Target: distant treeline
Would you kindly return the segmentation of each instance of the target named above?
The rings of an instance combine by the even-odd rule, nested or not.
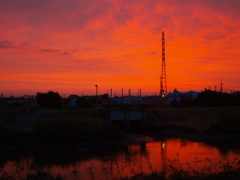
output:
[[[44,93],[40,93],[38,92],[36,96],[37,102],[41,107],[48,108],[56,108],[69,107],[69,103],[70,99],[62,99],[58,92],[48,91],[50,92]],[[106,94],[103,94],[101,97],[91,96],[87,98],[83,97],[78,97],[78,99],[76,101],[75,107],[82,108],[93,108],[94,106],[94,104],[102,104],[102,100],[104,99],[108,99],[110,97]]]
[[[231,93],[226,93],[218,92],[210,90],[206,90],[204,91],[199,93],[197,97],[194,100],[193,96],[189,95],[180,94],[177,98],[173,98],[168,106],[173,107],[214,107],[235,106],[240,106],[240,91],[235,92]],[[49,91],[48,93],[37,93],[37,96],[36,96],[38,104],[42,107],[49,108],[55,108],[68,107],[69,105],[69,99],[62,99],[60,95],[56,92]],[[105,99],[109,99],[109,95],[105,94],[100,97],[98,96],[99,97],[94,96],[86,98],[82,97],[78,97],[76,101],[75,107],[82,108],[93,108],[95,104],[99,104],[98,105],[102,104],[102,100]]]
[[[235,92],[231,93],[232,94],[226,93],[218,92],[210,90],[206,90],[204,91],[199,93],[197,97],[194,100],[192,96],[184,95],[180,95],[180,100],[173,99],[170,103],[170,106],[173,107],[196,107],[194,106],[201,107],[212,107],[234,106],[240,106],[240,91]]]

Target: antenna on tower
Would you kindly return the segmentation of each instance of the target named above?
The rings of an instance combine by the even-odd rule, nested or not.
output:
[[[167,96],[167,87],[166,74],[166,70],[165,55],[165,35],[163,30],[162,33],[162,65],[161,69],[160,84],[160,98],[163,98]]]

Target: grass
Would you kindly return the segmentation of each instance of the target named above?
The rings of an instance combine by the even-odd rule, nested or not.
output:
[[[134,175],[131,177],[122,177],[119,179],[124,180],[158,180],[227,180],[229,179],[234,180],[238,180],[240,177],[240,158],[237,154],[234,159],[230,160],[223,160],[223,159],[215,163],[213,162],[209,159],[208,158],[203,160],[205,163],[204,167],[201,169],[195,169],[191,167],[188,163],[184,166],[179,160],[178,157],[172,160],[168,160],[168,161],[165,165],[165,170],[158,172],[154,171],[150,174],[146,174],[142,173]],[[196,165],[201,162],[203,162],[201,160],[195,161]],[[221,169],[220,171],[218,170]]]
[[[123,177],[122,174],[125,169],[119,169],[121,162],[116,161],[116,162],[109,158],[109,162],[103,163],[101,168],[104,179],[119,180],[225,180],[229,179],[234,180],[238,180],[240,177],[240,158],[237,154],[234,159],[228,160],[222,159],[217,162],[213,162],[209,159],[200,160],[196,160],[196,165],[204,160],[204,164],[203,168],[197,169],[193,168],[187,163],[183,164],[179,161],[178,157],[172,160],[168,160],[165,164],[163,170],[159,171],[153,171],[150,163],[148,168],[152,171],[146,174],[141,171],[137,174],[135,170],[130,171],[133,173],[128,177]],[[41,170],[34,170],[29,163],[29,166],[20,165],[16,163],[12,166],[13,170],[8,172],[0,170],[0,180],[9,180],[22,179],[31,180],[35,179],[42,180],[63,180],[67,179],[61,174],[53,175],[49,172]],[[94,164],[87,168],[88,170],[89,179],[98,179],[98,175],[95,171]],[[75,179],[80,179],[81,174],[79,170],[76,169],[69,174],[74,175]],[[140,167],[136,167],[137,169]],[[116,172],[116,168],[118,169]]]
[[[201,162],[201,163],[204,162],[204,165],[202,169],[195,169],[191,167],[188,163],[186,165],[184,169],[182,162],[181,164],[178,159],[178,158],[168,162],[167,166],[167,172],[169,172],[168,179],[173,180],[206,180],[204,179],[210,180],[217,179],[215,180],[222,179],[238,179],[240,176],[240,166],[239,161],[240,163],[240,158],[236,153],[236,156],[232,159],[222,159],[217,162],[213,162],[208,158],[202,160],[198,160],[196,159],[195,163],[196,165]]]
[[[227,116],[229,120],[237,116],[236,115],[236,114],[240,115],[240,107],[198,107],[194,108],[153,108],[146,110],[149,112],[148,115],[148,119],[150,119],[150,124],[154,121],[151,119],[155,118],[155,122],[161,123],[167,125],[173,126],[177,126],[192,129],[200,129],[204,130],[209,128],[210,126],[214,126],[219,121],[222,116]]]
[[[238,133],[240,128],[240,114],[230,114],[232,115],[226,114],[222,114],[219,118],[219,120],[218,120],[207,129],[205,130],[209,132],[224,133]]]
[[[82,109],[74,108],[50,109],[43,108],[39,107],[34,107],[34,111],[30,112],[31,107],[23,106],[18,107],[12,107],[0,108],[0,145],[7,146],[15,146],[29,144],[31,147],[32,143],[34,145],[44,142],[44,144],[49,143],[57,144],[72,143],[79,143],[87,141],[110,141],[115,139],[120,136],[119,128],[115,125],[110,122],[104,121],[105,113],[105,109],[93,108]],[[26,109],[27,111],[23,113],[22,109]]]
[[[1,122],[0,125],[0,145],[8,146],[12,146],[25,145],[32,142],[32,133],[29,131],[24,130],[21,128],[15,126],[11,124],[3,122]]]
[[[104,141],[113,140],[119,137],[120,133],[118,127],[112,124],[111,122],[93,118],[87,118],[89,119],[81,118],[47,118],[36,121],[32,132],[36,133],[37,139],[46,143],[51,143],[55,144],[62,143],[82,142],[91,141]]]
[[[84,109],[80,111],[76,111],[76,109],[62,110],[50,110],[50,112],[44,112],[47,118],[36,120],[33,127],[28,127],[24,129],[24,125],[22,125],[23,128],[16,127],[13,122],[24,123],[24,119],[16,120],[18,116],[29,116],[29,112],[24,115],[19,108],[7,109],[11,113],[8,117],[1,113],[0,114],[0,145],[17,145],[35,142],[40,144],[41,142],[58,144],[78,142],[95,141],[113,140],[119,137],[119,128],[114,125],[110,122],[103,120],[105,115],[104,109]],[[152,124],[159,123],[172,127],[176,127],[176,129],[180,129],[189,130],[189,132],[205,132],[203,131],[221,133],[237,132],[240,127],[240,107],[211,107],[207,108],[157,108],[147,109],[147,117]],[[31,114],[36,117],[39,113],[35,112]],[[33,124],[28,123],[28,126]]]
[[[49,118],[43,118],[36,120],[31,130],[26,130],[23,128],[18,127],[10,123],[2,121],[0,124],[0,145],[5,146],[22,146],[26,145],[28,146],[42,144],[61,145],[66,144],[87,142],[100,141],[111,141],[121,136],[120,135],[119,127],[115,125],[110,122],[95,118],[79,118],[64,117],[62,118],[58,117],[56,118],[53,117]]]

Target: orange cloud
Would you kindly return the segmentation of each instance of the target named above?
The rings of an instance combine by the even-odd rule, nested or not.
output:
[[[40,89],[44,91],[51,89],[65,93],[75,93],[83,91],[94,93],[93,85],[98,83],[104,92],[111,88],[118,89],[134,89],[141,88],[146,93],[159,93],[159,79],[161,71],[161,32],[165,30],[166,40],[166,57],[168,89],[172,89],[176,87],[181,91],[194,90],[199,91],[211,85],[219,84],[222,78],[226,91],[233,90],[239,90],[240,54],[238,48],[240,44],[239,34],[240,30],[240,24],[237,20],[240,16],[239,9],[240,1],[229,3],[220,0],[216,3],[205,0],[201,1],[183,1],[172,0],[167,2],[154,0],[150,1],[121,1],[113,0],[103,1],[99,0],[85,1],[62,1],[56,2],[51,0],[34,3],[27,1],[8,0],[4,2],[0,8],[1,13],[0,22],[0,86],[5,95],[10,91],[16,93],[31,89],[32,94]]]

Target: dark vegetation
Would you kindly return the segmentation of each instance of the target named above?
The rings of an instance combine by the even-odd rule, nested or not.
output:
[[[51,145],[61,145],[80,144],[85,142],[106,141],[110,141],[114,140],[120,136],[120,132],[118,127],[110,122],[99,119],[93,118],[67,118],[53,117],[51,118],[46,118],[40,119],[36,121],[31,129],[24,129],[13,124],[5,122],[0,122],[0,145],[5,147],[10,146],[28,146]]]
[[[21,129],[9,123],[1,123],[1,145],[8,148],[13,152],[19,150],[20,147],[25,147],[32,145],[38,149],[43,148],[46,153],[46,149],[61,146],[77,143],[81,144],[82,143],[92,141],[103,142],[107,139],[110,143],[114,139],[119,137],[119,128],[108,122],[100,119],[81,117],[82,118],[50,117],[45,117],[45,118],[37,120],[33,127],[32,131]],[[240,178],[240,173],[239,158],[237,157],[234,162],[218,162],[223,168],[223,172],[217,172],[211,171],[215,166],[205,168],[196,170],[189,167],[185,168],[181,163],[176,160],[170,161],[166,164],[166,170],[163,172],[153,172],[149,174],[139,173],[141,174],[133,174],[132,178],[118,176],[120,177],[112,179],[127,180],[144,180],[148,179],[165,180],[206,180],[231,179],[235,180]],[[190,119],[194,119],[193,117],[201,118],[205,119],[207,117],[209,123],[211,116],[215,121],[216,125],[219,123],[223,123],[222,127],[232,129],[226,125],[226,122],[231,124],[231,126],[236,126],[238,116],[239,108],[170,108],[168,109],[161,109],[162,112],[166,110],[171,116],[161,113],[157,116],[169,121],[181,122],[182,124],[186,120],[188,124],[195,124],[190,122]],[[30,171],[26,170],[25,176],[22,175],[25,173],[19,173],[17,170],[12,173],[0,172],[0,180],[3,179],[25,179],[29,180],[36,179],[63,180],[67,178],[61,175],[53,175],[49,172],[45,172],[44,170]],[[97,117],[102,117],[102,111],[94,108],[93,113]],[[56,155],[55,160],[59,163],[59,157],[66,157],[63,155]],[[90,176],[94,179],[95,173],[91,172]],[[37,164],[33,164],[32,167],[38,167]],[[41,156],[39,152],[39,161],[41,161]],[[215,117],[217,113],[221,115],[216,117]],[[82,154],[86,157],[87,157],[87,154]],[[42,162],[34,162],[38,164]],[[79,172],[72,172],[77,174]],[[48,164],[50,159],[48,158]]]
[[[195,105],[202,107],[207,107],[205,106],[212,107],[216,107],[223,106],[221,107],[232,106],[240,106],[240,92],[234,92],[230,94],[228,93],[223,93],[209,90],[205,90],[204,92],[199,93],[199,94],[195,101]]]
[[[75,144],[79,144],[91,141],[99,142],[112,141],[120,137],[119,127],[109,122],[103,120],[105,115],[103,110],[99,109],[94,109],[90,117],[49,117],[41,118],[36,121],[31,129],[25,129],[15,125],[12,121],[7,122],[1,119],[0,124],[0,144],[2,149],[6,148],[15,149],[19,147],[29,147],[27,146],[43,147]],[[236,107],[226,107],[229,106],[240,106],[240,92],[236,92],[231,94],[217,92],[209,90],[200,93],[196,99],[181,95],[180,101],[172,100],[171,107],[189,107],[187,108],[168,108],[164,109],[158,108],[154,109],[150,109],[151,113],[162,123],[178,127],[183,127],[191,129],[200,129],[204,132],[223,133],[238,133],[240,128],[240,108]],[[165,172],[153,172],[150,174],[136,174],[130,178],[124,177],[118,178],[124,180],[142,180],[151,179],[174,180],[190,180],[194,179],[199,180],[236,179],[240,179],[240,159],[236,157],[236,161],[229,163],[222,163],[223,172],[217,173],[212,173],[209,169],[199,170],[197,171],[190,168],[184,169],[178,161],[171,162],[167,166],[168,177]],[[64,103],[67,107],[68,102],[63,102],[59,94],[51,91],[47,93],[37,93],[36,99],[42,108],[62,108]],[[89,108],[93,108],[95,104],[101,104],[101,99],[95,97],[87,99],[81,97],[77,100],[75,110]],[[65,179],[61,175],[55,176],[43,171],[27,174],[25,178],[30,180],[33,179],[48,179],[52,180],[59,179]],[[25,179],[21,177],[17,177],[18,173],[12,174],[1,172],[0,179]],[[11,114],[13,117],[19,112],[16,109],[24,105],[15,102]],[[102,99],[110,98],[105,95]],[[195,108],[197,106],[202,108]],[[151,115],[149,118],[152,119]]]
[[[94,107],[94,103],[90,100],[88,100],[82,97],[79,97],[76,102],[76,107],[83,108],[93,108]]]
[[[239,133],[240,125],[240,114],[237,114],[229,115],[224,114],[220,116],[218,120],[207,129],[206,130],[207,132],[222,133]]]
[[[240,107],[193,107],[185,108],[153,108],[147,109],[147,121],[151,124],[160,124],[160,126],[156,126],[156,129],[169,129],[176,133],[180,135],[182,132],[192,134],[192,133],[199,134],[204,134],[206,133],[226,135],[231,133],[232,135],[236,134],[236,139],[240,134],[239,130],[240,128]],[[189,137],[194,137],[193,135]]]
[[[188,163],[184,164],[179,161],[178,156],[172,160],[167,160],[164,165],[164,169],[160,171],[154,171],[151,164],[149,165],[150,174],[143,173],[142,167],[131,170],[131,177],[123,177],[121,173],[122,170],[116,171],[112,168],[108,168],[111,161],[111,159],[106,158],[106,163],[109,159],[109,164],[102,163],[102,172],[106,177],[106,179],[117,180],[238,180],[240,177],[240,171],[239,158],[237,154],[234,159],[228,160],[221,159],[217,162],[213,162],[208,158],[204,160],[204,165],[202,168],[195,168],[191,167]],[[13,164],[13,171],[8,172],[0,171],[0,180],[9,180],[22,179],[31,180],[35,179],[42,180],[63,180],[67,179],[61,174],[53,175],[49,172],[44,170],[40,164],[35,159],[33,162],[29,161],[27,166],[23,166],[18,164]],[[89,167],[89,179],[97,179],[98,174],[91,167],[95,165],[93,165]],[[70,172],[73,174],[73,179],[82,179],[78,175],[82,173],[78,170]],[[196,166],[199,163],[203,163],[201,160],[196,160]],[[59,164],[59,161],[55,161],[54,165]],[[39,153],[39,160],[43,159]],[[120,162],[114,162],[117,163],[122,163]],[[45,151],[44,155],[47,153]],[[135,172],[138,171],[138,173]]]
[[[41,107],[48,108],[60,108],[62,107],[62,103],[61,96],[56,92],[50,91],[47,93],[40,93],[38,92],[36,97],[37,101],[37,102]]]
[[[66,179],[64,177],[60,175],[54,176],[47,172],[43,171],[38,171],[34,173],[30,173],[25,176],[25,178],[22,174],[22,176],[18,174],[12,173],[13,174],[9,174],[5,172],[4,171],[0,177],[0,180],[62,180]]]
[[[170,107],[219,107],[236,106],[240,106],[240,91],[235,92],[231,93],[232,94],[226,93],[218,92],[210,90],[206,90],[204,91],[199,93],[196,99],[193,99],[193,97],[185,95],[180,95],[180,100],[174,99],[170,102]]]
[[[69,119],[53,118],[45,119],[36,121],[35,126],[34,124],[33,132],[35,136],[39,141],[50,144],[66,144],[86,142],[97,141],[105,141],[114,140],[119,137],[119,132],[118,127],[113,125],[110,121],[104,121],[96,119],[81,119],[73,118]]]
[[[46,111],[45,109],[39,109],[32,112],[21,112],[21,108],[10,108],[5,111],[0,113],[0,145],[5,146],[26,146],[37,145],[42,143],[49,144],[63,144],[80,143],[88,141],[111,141],[118,138],[120,134],[120,129],[117,124],[104,120],[105,116],[104,108],[95,108],[91,109],[79,108],[75,108],[67,110],[60,110],[50,109]],[[158,133],[162,131],[162,127],[172,128],[178,131],[183,131],[207,133],[234,133],[239,134],[240,124],[240,107],[206,107],[202,108],[155,108],[147,109],[147,113],[148,121],[152,124],[160,123],[162,125],[155,128]],[[41,112],[45,112],[35,120],[22,119],[25,117],[31,117],[37,116]],[[152,128],[148,126],[140,128],[141,129],[140,134]],[[8,114],[8,118],[3,117],[3,113]],[[17,116],[22,116],[23,118],[16,120]],[[28,126],[24,126],[27,122]]]
[[[154,111],[161,121],[164,121],[168,124],[177,127],[183,127],[193,129],[197,129],[204,132],[219,133],[239,133],[240,125],[240,91],[230,93],[226,93],[218,92],[207,89],[204,91],[199,93],[197,97],[194,99],[190,96],[181,94],[179,98],[175,98],[170,102],[170,106],[178,109],[179,110],[164,109],[164,111],[158,112]]]
[[[195,99],[190,95],[182,94],[178,94],[178,96],[172,99],[168,107],[175,107],[173,108],[180,107],[221,107],[240,106],[240,91],[236,91],[231,93],[226,93],[218,92],[207,89],[204,91],[200,92],[196,98]],[[37,101],[40,106],[46,108],[60,108],[64,107],[65,108],[69,107],[69,99],[65,99],[60,97],[60,95],[56,92],[50,91],[46,93],[40,93],[38,92],[36,96]],[[76,108],[94,108],[97,104],[98,106],[102,104],[102,100],[106,100],[110,98],[108,94],[104,94],[100,96],[93,96],[79,97],[76,101]],[[150,106],[154,107],[158,107],[159,106],[159,102],[155,103],[155,104],[151,102],[151,97],[150,100]],[[11,106],[18,107],[22,106],[22,104],[18,102],[16,102]]]
[[[141,173],[136,175],[130,178],[124,178],[121,180],[144,180],[148,179],[159,180],[238,180],[240,177],[240,164],[239,166],[240,159],[238,155],[237,155],[231,160],[220,160],[216,163],[212,162],[209,158],[205,159],[204,167],[200,169],[196,169],[191,167],[187,162],[185,166],[184,165],[184,164],[179,161],[178,157],[172,160],[168,160],[166,164],[165,165],[164,164],[165,168],[162,172],[154,172],[154,170],[151,174],[147,174]],[[196,160],[194,163],[198,164],[202,160]],[[220,167],[221,171],[217,170]]]
[[[2,147],[13,146],[17,146],[26,145],[33,142],[33,137],[31,132],[15,126],[9,123],[4,122],[0,122],[0,144]]]

